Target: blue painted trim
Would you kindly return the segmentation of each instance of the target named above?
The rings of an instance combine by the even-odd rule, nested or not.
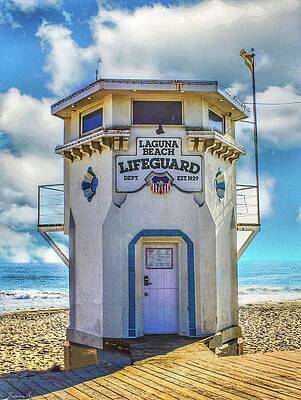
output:
[[[136,320],[135,316],[136,310],[135,304],[136,300],[135,269],[135,252],[136,244],[141,237],[163,236],[166,237],[181,237],[186,244],[187,248],[188,285],[188,298],[189,320],[189,336],[196,336],[195,300],[195,287],[194,264],[194,246],[192,240],[184,233],[180,230],[172,229],[162,230],[164,229],[146,229],[139,232],[131,241],[128,246],[128,337],[136,337]]]

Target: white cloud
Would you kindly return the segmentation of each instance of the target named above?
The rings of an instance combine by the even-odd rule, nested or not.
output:
[[[94,49],[92,48],[83,49],[78,46],[71,36],[71,31],[67,28],[61,25],[53,25],[44,21],[38,30],[36,35],[41,41],[43,48],[48,51],[47,60],[44,69],[50,76],[50,80],[48,86],[51,91],[57,95],[66,95],[74,84],[81,82],[86,76],[86,72],[85,68],[89,62],[91,62],[94,56]]]
[[[72,13],[66,12],[68,11],[63,10],[62,13],[63,16],[65,20],[66,24],[70,26],[72,23]]]
[[[60,259],[54,251],[49,247],[39,247],[34,251],[33,256],[37,258],[41,261],[47,263],[62,263],[61,259]]]
[[[56,162],[54,158],[47,157],[47,154],[43,155],[25,154],[21,156],[16,156],[8,152],[0,154],[0,168],[1,172],[0,179],[0,185],[5,188],[8,187],[18,194],[18,197],[32,205],[35,205],[37,194],[37,186],[40,185],[50,183],[60,183],[61,179],[61,166],[59,162]]]
[[[260,209],[261,215],[264,219],[265,218],[272,216],[274,211],[273,206],[274,194],[274,190],[276,183],[276,179],[273,177],[269,175],[263,175],[260,180]]]
[[[0,243],[1,245],[0,250],[1,258],[6,261],[13,262],[30,262],[31,260],[30,252],[34,249],[34,239],[29,232],[18,232],[12,229],[5,225],[0,225]]]
[[[234,82],[226,89],[229,90],[233,95],[237,96],[242,92],[246,91],[248,88],[248,86],[247,85],[240,82]]]
[[[55,7],[59,5],[60,4],[60,0],[6,0],[7,3],[11,3],[11,6],[20,10],[24,12],[31,12],[35,10],[35,9],[47,7]]]
[[[54,100],[45,98],[37,99],[25,94],[21,94],[17,88],[11,88],[6,92],[0,94],[0,131],[4,131],[9,135],[17,149],[21,149],[21,151],[28,151],[41,154],[41,151],[49,153],[53,152],[55,145],[59,144],[62,140],[62,136],[63,122],[57,118],[50,116],[50,107]]]
[[[17,88],[11,88],[6,92],[0,94],[0,130],[5,132],[10,139],[10,145],[14,151],[7,150],[0,153],[0,182],[2,190],[0,202],[0,208],[4,203],[9,204],[15,203],[18,204],[26,202],[30,205],[34,205],[36,201],[37,185],[48,183],[56,183],[60,181],[61,177],[60,166],[61,168],[61,158],[53,153],[56,145],[62,142],[63,126],[63,122],[57,118],[51,116],[50,111],[51,99],[36,99],[28,95],[21,94]]]
[[[33,225],[36,221],[36,213],[37,215],[36,209],[27,205],[22,205],[20,206],[16,204],[13,204],[8,208],[2,211],[0,209],[0,224],[5,224],[11,227],[18,227],[26,225]]]
[[[28,232],[19,232],[25,229],[35,230],[35,225],[37,218],[36,202],[37,196],[37,184],[55,183],[60,181],[61,171],[60,164],[52,158],[34,155],[26,153],[21,156],[16,156],[8,152],[0,154],[0,185],[4,189],[1,193],[0,204],[0,256],[2,260],[13,262],[29,262],[39,258],[35,252],[39,245],[37,234],[32,234]]]
[[[50,109],[51,99],[37,99],[27,95],[21,94],[17,88],[11,88],[6,92],[0,94],[0,130],[4,132],[9,139],[9,147],[0,153],[0,184],[1,188],[0,205],[0,251],[1,259],[12,262],[28,262],[43,259],[36,252],[40,247],[41,239],[35,234],[23,231],[27,229],[33,231],[37,216],[36,204],[37,196],[37,185],[61,182],[62,162],[61,157],[53,155],[55,145],[62,142],[63,125],[61,121],[50,115]]]
[[[301,223],[301,207],[299,207],[297,211],[297,218],[296,219],[298,223]]]
[[[256,99],[257,103],[273,103],[294,102],[299,102],[299,104],[279,105],[262,105],[258,104],[258,130],[259,140],[264,139],[268,142],[280,147],[286,147],[301,144],[301,114],[300,110],[301,94],[298,94],[297,89],[290,84],[285,86],[270,86],[265,91],[256,93]],[[250,127],[244,124],[243,131],[250,131]],[[252,97],[248,96],[246,102],[252,102]]]
[[[25,13],[31,13],[37,10],[41,10],[45,8],[57,7],[61,4],[61,0],[0,0],[0,24],[8,24],[12,28],[23,28],[19,21],[21,19],[17,17],[20,12]]]
[[[33,235],[32,233],[14,230],[5,224],[0,223],[0,256],[2,261],[17,263],[27,263],[37,261],[37,262],[56,263],[61,263],[60,259],[51,248],[40,244],[37,238],[37,235]],[[67,250],[65,247],[64,249],[65,253]]]
[[[99,13],[89,21],[93,42],[88,48],[82,48],[73,40],[70,30],[60,25],[44,23],[40,26],[37,35],[49,52],[44,69],[50,76],[49,88],[57,95],[63,95],[87,82],[88,75],[93,82],[96,60],[100,56],[102,60],[100,77],[144,78],[174,78],[221,79],[225,84],[237,81],[239,76],[249,78],[248,71],[239,55],[239,51],[244,47],[255,46],[257,57],[257,66],[260,71],[260,79],[265,85],[275,81],[283,82],[298,65],[296,57],[301,48],[300,43],[295,40],[299,31],[299,23],[298,14],[301,9],[301,3],[297,0],[288,0],[284,2],[269,0],[239,2],[227,0],[206,0],[193,5],[167,5],[155,4],[130,10],[106,7],[106,3],[99,2]],[[287,49],[284,57],[282,48]],[[272,64],[272,60],[278,60]]]
[[[298,33],[298,12],[301,6],[299,0],[289,0],[284,3],[271,0],[237,2],[224,0],[206,0],[193,5],[173,6],[154,5],[142,7],[132,11],[114,9],[106,10],[100,2],[99,14],[91,21],[91,28],[97,49],[103,59],[102,72],[104,76],[149,77],[189,77],[203,79],[215,79],[222,76],[231,82],[235,81],[245,68],[238,54],[241,48],[254,46],[258,55],[258,66],[263,73],[272,58],[277,60],[277,64],[273,65],[273,72],[264,73],[268,79],[276,74],[280,76],[287,72],[287,65],[294,65],[297,52],[291,51],[286,47],[286,57],[276,57],[279,53],[283,55],[281,46],[285,46],[290,37],[295,37]]]
[[[274,205],[274,195],[275,186],[277,182],[275,178],[267,172],[263,171],[260,175],[259,180],[259,184],[260,190],[259,194],[260,200],[260,209],[261,217],[266,218],[271,217],[274,212],[273,203]],[[241,160],[237,167],[237,184],[256,185],[255,168],[252,159],[246,159],[245,161]]]

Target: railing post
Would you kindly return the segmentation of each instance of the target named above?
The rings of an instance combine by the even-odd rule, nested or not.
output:
[[[38,186],[38,208],[37,206],[38,210],[38,227],[40,224],[40,186]]]

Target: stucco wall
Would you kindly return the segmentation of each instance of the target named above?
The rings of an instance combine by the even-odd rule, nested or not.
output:
[[[155,127],[132,127],[128,152],[115,152],[107,150],[73,162],[65,161],[65,191],[70,186],[70,205],[74,219],[76,235],[75,241],[74,304],[74,329],[101,337],[128,337],[128,245],[135,235],[144,229],[178,229],[185,233],[193,242],[194,246],[196,313],[196,327],[198,335],[210,334],[221,328],[237,323],[236,231],[233,227],[233,215],[235,194],[233,177],[234,167],[209,153],[203,154],[203,181],[205,202],[201,207],[194,201],[193,194],[180,192],[175,186],[167,195],[154,195],[148,186],[135,193],[128,194],[124,203],[119,207],[113,203],[120,204],[120,196],[114,192],[115,156],[121,154],[136,154],[136,137],[156,137]],[[180,280],[180,318],[179,334],[188,335],[188,309],[186,246],[180,238],[161,238],[162,241],[170,240],[178,244],[180,264],[179,268]],[[122,125],[130,124],[131,112],[131,95],[105,97],[105,122]],[[205,125],[207,116],[207,103],[198,96],[183,96],[179,94],[171,98],[185,98],[184,109],[185,125]],[[138,335],[143,335],[143,292],[141,251],[142,241],[136,245],[137,258],[136,263],[136,326]],[[84,196],[80,188],[84,174],[90,165],[99,180],[97,192],[90,204]],[[201,155],[188,151],[185,128],[180,127],[164,127],[165,133],[164,137],[182,137],[183,154]],[[217,198],[213,180],[219,167],[225,172],[226,194],[222,201]],[[78,122],[79,112],[75,112],[71,120],[69,137],[75,140],[79,127]],[[166,95],[159,98],[170,98]]]
[[[73,215],[76,235],[75,248],[75,329],[95,335],[102,336],[103,329],[103,325],[102,321],[103,317],[103,276],[102,259],[103,255],[102,236],[102,225],[111,202],[112,175],[111,177],[112,163],[111,152],[107,150],[102,152],[101,156],[94,155],[72,163],[70,177],[71,208]],[[88,167],[91,167],[100,180],[97,191],[97,195],[90,204],[83,195],[80,187],[81,182]]]

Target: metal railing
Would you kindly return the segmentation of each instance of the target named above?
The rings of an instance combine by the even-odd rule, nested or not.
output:
[[[38,187],[38,226],[49,225],[64,225],[64,188],[63,184],[54,184],[52,185],[43,185]],[[237,224],[259,224],[258,203],[258,189],[256,185],[247,185],[237,184]]]
[[[259,224],[260,222],[258,198],[258,187],[255,185],[247,185],[237,184],[236,189],[237,187],[237,224],[244,224],[246,225]]]
[[[50,185],[43,185],[38,187],[38,226],[60,225],[64,224],[64,184],[52,184]]]

